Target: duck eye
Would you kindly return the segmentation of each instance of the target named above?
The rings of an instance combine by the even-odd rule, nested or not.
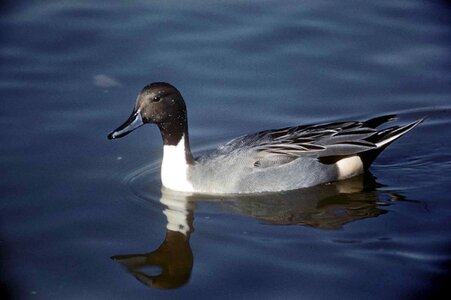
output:
[[[154,102],[158,102],[162,99],[161,98],[160,96],[156,96],[151,100]]]

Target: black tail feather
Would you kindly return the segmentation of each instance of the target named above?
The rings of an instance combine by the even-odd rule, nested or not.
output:
[[[357,155],[361,158],[364,168],[364,169],[368,169],[373,162],[382,151],[392,143],[425,120],[423,118],[403,126],[395,126],[383,129],[365,140],[378,146],[376,148],[363,152],[345,155],[336,155],[321,157],[317,159],[324,164],[333,164],[342,159],[350,156]],[[371,119],[367,121],[363,122],[363,126],[374,128],[389,121],[396,119],[396,115],[388,115]]]
[[[362,161],[365,169],[368,169],[371,164],[384,149],[399,138],[424,121],[424,118],[423,118],[416,121],[401,127],[397,126],[391,127],[378,132],[378,133],[370,138],[370,141],[378,145],[378,148],[364,152],[358,154]]]

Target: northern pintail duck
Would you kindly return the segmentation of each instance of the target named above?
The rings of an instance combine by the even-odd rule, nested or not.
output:
[[[383,150],[394,141],[421,123],[422,119],[403,126],[394,126],[383,129],[375,129],[380,125],[395,119],[394,115],[381,116],[365,121],[348,121],[294,126],[271,130],[267,130],[236,138],[220,146],[214,151],[194,158],[190,149],[186,106],[182,96],[176,88],[168,83],[158,82],[145,86],[138,95],[133,112],[126,122],[108,135],[109,140],[122,137],[146,123],[153,123],[159,127],[163,141],[163,158],[161,168],[161,180],[164,187],[178,191],[211,194],[229,194],[285,191],[307,187],[349,178],[363,173]]]

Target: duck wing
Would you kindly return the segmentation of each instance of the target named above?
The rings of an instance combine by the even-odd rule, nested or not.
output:
[[[337,122],[305,125],[262,131],[249,135],[239,137],[221,146],[218,150],[223,153],[235,151],[252,151],[256,167],[271,167],[288,163],[302,156],[317,158],[321,163],[330,164],[349,156],[358,155],[363,158],[371,156],[371,162],[385,147],[421,122],[422,120],[417,121],[402,127],[395,126],[380,130],[375,127],[396,119],[396,115],[386,115],[362,122],[356,121]],[[365,153],[371,153],[374,155],[362,155]]]

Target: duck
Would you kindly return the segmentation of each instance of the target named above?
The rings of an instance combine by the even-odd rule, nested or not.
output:
[[[302,125],[266,130],[238,137],[218,146],[215,150],[193,157],[190,146],[186,104],[179,90],[171,84],[163,82],[155,82],[147,85],[140,91],[130,117],[120,126],[107,135],[109,140],[121,138],[145,124],[155,124],[159,128],[163,142],[163,156],[161,164],[161,182],[164,188],[180,192],[196,194],[249,194],[271,192],[280,192],[305,188],[347,179],[364,173],[380,153],[392,143],[423,122],[424,118],[402,126],[397,125],[379,129],[378,127],[388,122],[396,120],[397,116],[392,114],[372,118],[365,121],[340,121]]]

